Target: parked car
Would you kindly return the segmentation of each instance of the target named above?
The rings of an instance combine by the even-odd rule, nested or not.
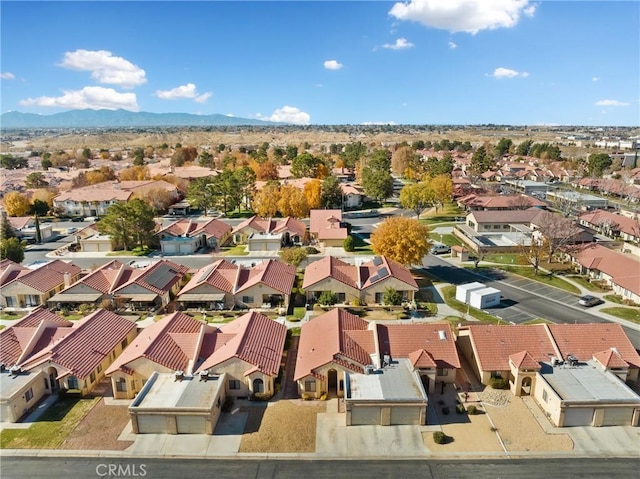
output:
[[[451,252],[451,248],[449,245],[443,244],[438,243],[433,245],[430,250],[430,253],[435,255],[442,254],[446,254]]]
[[[78,228],[74,227],[70,227],[66,229],[66,234],[70,234],[74,233],[78,231]]]
[[[579,304],[586,307],[590,307],[598,305],[603,303],[604,301],[601,299],[597,297],[590,295],[585,295],[581,297],[580,297],[578,303],[579,301]]]

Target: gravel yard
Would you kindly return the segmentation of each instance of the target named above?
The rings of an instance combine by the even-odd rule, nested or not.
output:
[[[129,441],[118,441],[117,438],[122,432],[129,420],[128,410],[127,406],[107,406],[102,398],[80,422],[78,426],[69,435],[60,448],[65,449],[94,450],[124,450],[133,443]]]
[[[242,439],[239,452],[246,453],[262,453],[269,452],[278,453],[315,452],[315,443],[317,415],[326,411],[326,404],[319,401],[281,400],[276,402],[253,406],[241,406],[240,410],[249,414]]]

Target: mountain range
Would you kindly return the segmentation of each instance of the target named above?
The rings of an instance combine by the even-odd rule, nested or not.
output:
[[[0,125],[1,129],[26,128],[87,128],[110,127],[153,127],[196,126],[202,127],[213,126],[240,126],[244,125],[259,126],[265,126],[282,125],[282,123],[228,116],[220,114],[202,115],[183,113],[167,113],[133,112],[121,109],[115,110],[99,109],[101,110],[86,109],[62,112],[49,115],[43,115],[13,111],[0,115]]]

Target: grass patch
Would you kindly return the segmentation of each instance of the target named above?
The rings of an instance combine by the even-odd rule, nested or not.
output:
[[[374,253],[372,249],[370,244],[365,242],[363,238],[359,235],[355,233],[352,233],[354,249],[354,253],[356,254],[369,255],[373,255]]]
[[[429,225],[433,225],[439,223],[456,223],[456,218],[466,217],[467,213],[456,205],[452,203],[449,203],[443,206],[445,207],[439,209],[437,212],[433,212],[423,219],[421,220]]]
[[[551,276],[549,274],[539,271],[538,275],[535,275],[533,267],[521,266],[501,266],[500,269],[541,283],[561,289],[574,294],[580,294],[580,291],[577,287],[555,275]],[[477,269],[482,269],[487,267],[481,266]]]
[[[611,294],[609,295],[605,295],[603,298],[606,300],[614,303],[623,305],[631,307],[640,307],[640,306],[634,303],[629,302],[629,300],[625,300],[619,296],[617,295]]]
[[[494,263],[502,264],[515,265],[525,265],[526,261],[522,255],[514,253],[501,253],[499,254],[490,254],[485,256],[483,261]]]
[[[435,233],[431,233],[430,238],[434,241],[450,246],[455,246],[463,244],[452,234],[445,234],[443,235]]]
[[[469,306],[455,299],[456,285],[450,285],[441,289],[445,302],[454,309],[462,313],[463,317],[469,310],[469,316],[473,317],[481,321],[490,322],[496,324],[509,324],[490,314],[472,307],[467,307]]]
[[[75,398],[68,397],[58,399],[41,417],[27,429],[4,429],[0,438],[0,447],[7,449],[35,448],[40,449],[55,449],[60,447],[65,440],[85,416],[98,402],[101,398]]]
[[[77,313],[69,313],[67,314],[59,314],[61,317],[67,320],[72,321],[76,321],[81,319],[85,317],[86,315],[84,315]],[[91,314],[92,313],[87,313],[87,315]]]
[[[582,276],[578,275],[567,275],[566,277],[570,279],[574,282],[577,283],[589,291],[596,292],[604,292],[608,289],[603,288],[599,285],[591,282]]]
[[[27,314],[24,312],[17,312],[3,311],[0,315],[0,319],[3,320],[16,320],[21,318]]]
[[[227,256],[244,256],[248,255],[248,252],[246,251],[247,247],[246,245],[236,245],[234,246],[221,248],[221,254]]]
[[[291,335],[294,336],[300,336],[301,331],[301,327],[294,327],[289,329],[290,332],[291,330]]]
[[[640,324],[640,310],[636,309],[621,307],[610,307],[606,308],[602,308],[600,311],[637,324]]]
[[[306,313],[306,309],[303,305],[303,307],[294,307],[293,312],[293,314],[287,316],[287,320],[292,321],[299,321],[303,319]]]

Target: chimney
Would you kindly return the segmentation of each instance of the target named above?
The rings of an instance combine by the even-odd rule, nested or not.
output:
[[[65,288],[68,288],[70,285],[71,287],[71,276],[69,272],[65,272],[63,275],[64,279],[64,284]]]

